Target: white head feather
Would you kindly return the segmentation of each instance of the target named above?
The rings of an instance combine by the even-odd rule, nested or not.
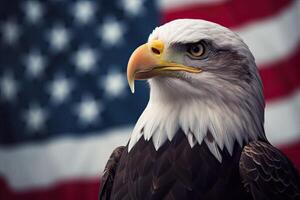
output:
[[[157,150],[168,140],[172,139],[180,127],[186,135],[192,149],[196,143],[201,144],[205,142],[213,155],[220,161],[222,160],[220,150],[226,149],[231,155],[236,141],[241,145],[245,142],[265,137],[263,128],[264,118],[264,100],[262,92],[262,86],[254,60],[253,56],[247,46],[238,35],[226,28],[214,23],[201,20],[182,19],[170,22],[155,29],[149,37],[148,41],[159,39],[163,41],[165,45],[165,49],[169,52],[169,59],[174,62],[189,62],[188,65],[199,65],[198,61],[178,60],[170,50],[174,44],[194,43],[203,40],[211,42],[211,45],[220,50],[213,58],[202,61],[201,66],[206,65],[206,70],[199,74],[195,74],[181,73],[182,78],[156,77],[149,80],[151,90],[148,104],[137,123],[130,138],[128,150],[130,151],[142,136],[146,140],[151,140]],[[214,140],[209,140],[207,136],[209,131]]]

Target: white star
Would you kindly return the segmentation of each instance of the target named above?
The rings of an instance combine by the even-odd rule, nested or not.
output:
[[[143,5],[144,1],[145,0],[122,0],[121,4],[123,8],[127,13],[127,14],[131,16],[135,16],[141,13],[144,9]]]
[[[110,97],[114,98],[123,94],[125,94],[124,93],[126,86],[126,82],[125,75],[117,71],[110,71],[107,75],[101,82],[101,84],[105,91],[105,94],[109,97]]]
[[[28,75],[33,78],[38,78],[43,72],[46,66],[46,61],[44,57],[37,51],[33,51],[27,55],[24,60],[24,64],[25,64]]]
[[[16,97],[18,90],[18,86],[16,81],[13,77],[11,73],[5,72],[1,78],[0,79],[0,83],[1,95],[3,99],[9,101],[13,101]]]
[[[123,24],[113,19],[109,19],[105,21],[104,21],[103,25],[99,28],[99,33],[102,40],[105,44],[112,46],[120,43],[122,39],[123,35],[125,31],[124,26]]]
[[[96,67],[97,57],[95,50],[86,47],[82,47],[75,53],[74,62],[78,70],[83,73],[89,72],[93,70]]]
[[[96,10],[96,4],[93,3],[95,2],[87,1],[79,0],[81,1],[77,1],[73,7],[73,13],[75,17],[75,20],[80,24],[86,24],[90,22],[93,18]]]
[[[18,26],[16,22],[12,21],[8,21],[4,23],[3,22],[2,29],[2,35],[3,39],[7,44],[11,45],[15,44],[18,39],[20,35],[20,31]]]
[[[54,51],[60,51],[64,49],[68,45],[70,38],[70,34],[69,32],[64,26],[60,25],[55,25],[51,30],[49,34],[49,40],[51,47],[53,50]]]
[[[28,110],[24,112],[24,119],[26,123],[28,130],[32,132],[36,132],[41,130],[44,128],[46,120],[47,120],[47,112],[42,108],[36,104],[31,104],[28,109]]]
[[[49,92],[52,100],[55,104],[58,104],[63,102],[69,97],[71,90],[73,87],[73,82],[65,77],[60,75],[55,78],[56,79],[52,81],[48,87]]]
[[[31,23],[35,23],[39,22],[43,14],[44,10],[42,5],[39,1],[29,0],[31,1],[27,1],[24,5],[24,10],[26,19]]]
[[[88,96],[85,96],[82,101],[77,105],[76,110],[78,116],[81,123],[84,125],[92,124],[92,123],[96,122],[96,121],[99,116],[100,112],[102,112],[103,108],[102,104],[94,99]]]

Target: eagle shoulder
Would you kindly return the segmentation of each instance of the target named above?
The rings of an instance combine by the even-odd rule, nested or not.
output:
[[[125,148],[125,146],[120,146],[116,148],[111,155],[105,167],[104,171],[102,175],[100,189],[99,200],[109,200],[110,198],[111,191],[113,186],[114,179],[117,167],[120,159]]]
[[[299,174],[297,170],[286,156],[277,149],[271,145],[265,142],[261,141],[253,141],[244,147],[241,156],[239,164],[239,169],[241,178],[245,188],[252,195],[253,199],[258,200],[264,199],[281,200],[293,200],[300,199],[300,179]]]

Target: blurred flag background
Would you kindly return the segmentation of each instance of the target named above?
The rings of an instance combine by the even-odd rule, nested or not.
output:
[[[80,199],[91,200],[97,198],[100,176],[108,157],[115,147],[126,144],[132,128],[147,102],[148,96],[148,88],[146,83],[142,82],[137,85],[136,94],[131,95],[128,87],[125,73],[128,59],[134,48],[145,42],[152,29],[160,24],[178,18],[198,18],[213,21],[235,30],[247,43],[255,56],[263,82],[266,101],[265,127],[267,135],[271,142],[285,152],[300,170],[300,0],[161,0],[157,1],[135,0],[103,0],[99,1],[85,0],[2,0],[0,4],[0,200],[28,199],[32,200],[39,199]]]

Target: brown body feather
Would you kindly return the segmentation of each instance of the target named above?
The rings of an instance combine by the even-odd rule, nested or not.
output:
[[[280,151],[269,144],[261,141],[252,142],[244,147],[241,157],[240,162],[240,173],[244,184],[246,189],[251,193],[255,200],[300,200],[300,180],[298,171],[288,159],[285,155],[283,155]]]
[[[300,199],[299,192],[299,176],[296,170],[287,158],[276,149],[267,143],[259,141],[251,142],[242,149],[236,143],[232,157],[226,150],[221,152],[223,159],[221,163],[216,160],[207,147],[205,143],[201,145],[196,144],[193,148],[191,148],[183,132],[179,131],[171,142],[166,142],[157,152],[154,147],[152,141],[145,141],[143,137],[139,141],[129,153],[126,147],[117,148],[112,155],[107,165],[103,176],[100,197],[101,200],[138,200],[145,199],[158,200],[165,199],[180,200],[184,199],[215,200],[221,199],[242,200],[253,199],[257,200],[264,199],[280,199],[284,200],[295,199]]]

